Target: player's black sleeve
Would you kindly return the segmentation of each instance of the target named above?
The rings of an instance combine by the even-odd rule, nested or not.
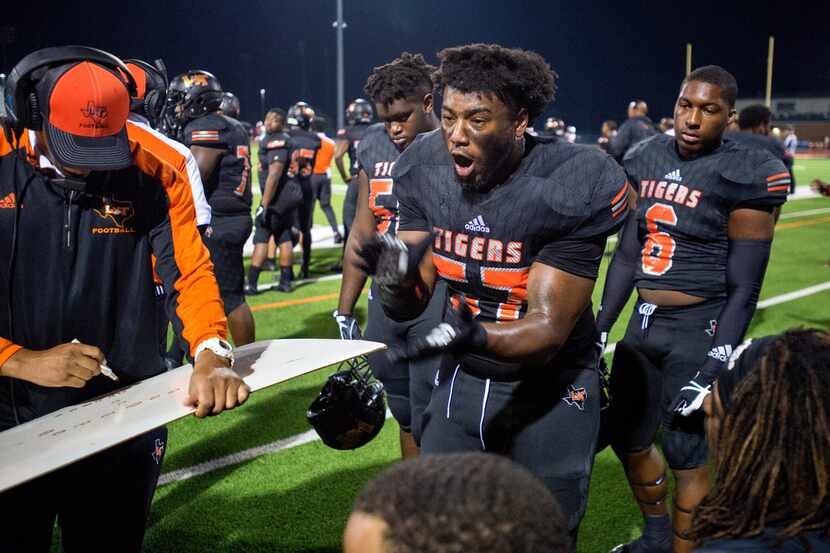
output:
[[[392,172],[392,176],[394,183],[394,193],[399,203],[399,231],[431,231],[431,226],[422,203],[423,197],[423,191],[427,183],[423,183],[421,194],[419,194],[419,184],[417,176],[421,169],[414,162],[412,151],[416,145],[412,145],[403,152],[396,162]]]
[[[598,314],[597,315],[597,326],[603,338],[607,337],[634,289],[634,278],[636,270],[636,264],[639,258],[640,244],[638,236],[638,226],[636,214],[632,212],[620,232],[618,244],[606,274],[606,279]]]
[[[610,138],[608,148],[609,154],[620,163],[622,163],[623,158],[631,143],[631,135],[633,128],[630,120],[628,120],[622,124],[615,135]]]
[[[628,209],[628,185],[622,168],[599,151],[585,152],[574,159],[571,167],[562,169],[568,171],[573,192],[586,189],[590,191],[590,195],[580,220],[574,229],[566,235],[545,245],[538,254],[535,260],[572,274],[586,278],[596,279],[607,237],[617,231],[625,219]],[[561,178],[554,174],[552,179]]]
[[[770,253],[771,241],[739,240],[730,240],[727,262],[727,301],[718,318],[717,329],[712,342],[713,346],[700,372],[702,377],[710,383],[721,372],[734,348],[741,342],[755,311]]]

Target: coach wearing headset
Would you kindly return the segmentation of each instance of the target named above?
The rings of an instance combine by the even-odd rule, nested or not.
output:
[[[3,135],[0,139],[0,431],[72,404],[77,404],[159,373],[162,366],[153,319],[155,307],[151,254],[156,256],[155,268],[168,290],[172,322],[186,342],[195,361],[188,396],[200,417],[235,407],[246,400],[250,389],[230,367],[233,359],[227,337],[227,323],[208,255],[199,236],[189,180],[178,167],[179,154],[145,127],[126,122],[136,83],[121,60],[97,49],[72,46],[41,50],[27,56],[10,72],[4,96]],[[166,428],[159,428],[94,456],[0,494],[0,552],[49,552],[55,518],[61,526],[61,543],[65,553],[97,551],[139,552],[166,442]],[[118,381],[101,374],[101,363],[110,366]]]

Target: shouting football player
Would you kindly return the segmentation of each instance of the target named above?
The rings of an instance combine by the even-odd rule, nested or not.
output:
[[[635,192],[637,215],[626,224],[607,277],[598,323],[604,341],[635,286],[639,297],[624,338],[616,348],[611,379],[615,428],[611,429],[612,443],[625,468],[627,477],[646,521],[642,538],[618,547],[615,552],[672,552],[672,533],[665,498],[667,491],[664,460],[653,445],[659,426],[663,426],[662,449],[676,479],[673,520],[675,553],[689,552],[694,544],[685,537],[694,508],[709,490],[703,413],[698,411],[712,383],[743,336],[752,318],[769,258],[777,208],[785,201],[790,177],[782,163],[765,150],[749,149],[723,137],[728,124],[735,116],[736,81],[730,73],[714,65],[693,70],[682,83],[674,112],[676,137],[660,134],[633,147],[626,156],[623,165]]]
[[[189,146],[197,162],[212,214],[211,227],[205,231],[205,242],[210,252],[234,343],[238,346],[253,342],[255,338],[254,319],[244,297],[243,247],[251,231],[251,207],[249,137],[239,122],[218,112],[222,99],[222,89],[216,77],[205,71],[189,71],[178,76],[171,82],[167,99],[170,111],[181,129],[180,136],[185,145]]]
[[[433,77],[443,94],[441,129],[421,136],[397,159],[392,175],[400,205],[398,240],[381,235],[360,251],[367,271],[375,275],[377,295],[390,319],[411,320],[422,312],[438,279],[455,295],[442,323],[408,348],[407,357],[444,351],[443,364],[422,420],[422,453],[484,450],[505,455],[530,469],[553,491],[565,514],[575,546],[576,531],[585,509],[599,417],[596,332],[590,300],[607,236],[617,231],[627,211],[627,185],[621,167],[596,148],[569,144],[560,139],[530,136],[525,130],[555,96],[555,74],[539,54],[495,45],[475,44],[440,51],[441,66]]]
[[[434,68],[426,63],[422,55],[404,52],[397,60],[375,68],[367,80],[365,91],[374,102],[381,123],[370,126],[356,150],[359,164],[357,213],[346,250],[338,310],[334,314],[344,339],[360,339],[359,327],[354,315],[354,307],[366,281],[366,274],[355,266],[356,249],[373,238],[375,232],[392,238],[396,235],[399,223],[398,204],[391,175],[396,159],[414,140],[418,134],[438,128],[438,120],[433,110],[433,89],[431,74]],[[390,409],[401,427],[400,439],[402,455],[408,457],[417,454],[417,431],[422,410],[429,398],[430,383],[438,364],[436,359],[422,361],[392,360],[383,353],[369,355],[370,366],[375,376],[385,385]],[[389,346],[405,347],[408,340],[425,334],[440,321],[445,298],[440,293],[422,316],[411,320],[398,322],[387,317],[380,306],[377,289],[374,283],[369,299],[369,315],[366,338],[383,342]],[[410,391],[417,396],[410,402]]]

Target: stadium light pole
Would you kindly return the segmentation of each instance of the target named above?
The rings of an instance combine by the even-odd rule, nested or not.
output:
[[[767,108],[771,107],[771,100],[772,78],[773,72],[774,50],[774,36],[769,37],[768,49],[767,70],[766,87],[765,104]]]
[[[331,25],[336,28],[337,52],[337,124],[339,129],[344,127],[345,94],[344,93],[344,61],[343,32],[347,25],[343,20],[343,0],[336,0],[337,10],[337,20]]]
[[[686,73],[687,77],[691,72],[692,68],[692,44],[687,42],[686,47]]]

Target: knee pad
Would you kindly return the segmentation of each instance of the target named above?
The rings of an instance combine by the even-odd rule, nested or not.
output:
[[[708,448],[704,432],[690,432],[678,429],[668,429],[663,431],[662,438],[662,448],[669,467],[675,470],[686,470],[696,468],[706,464],[708,456]]]

